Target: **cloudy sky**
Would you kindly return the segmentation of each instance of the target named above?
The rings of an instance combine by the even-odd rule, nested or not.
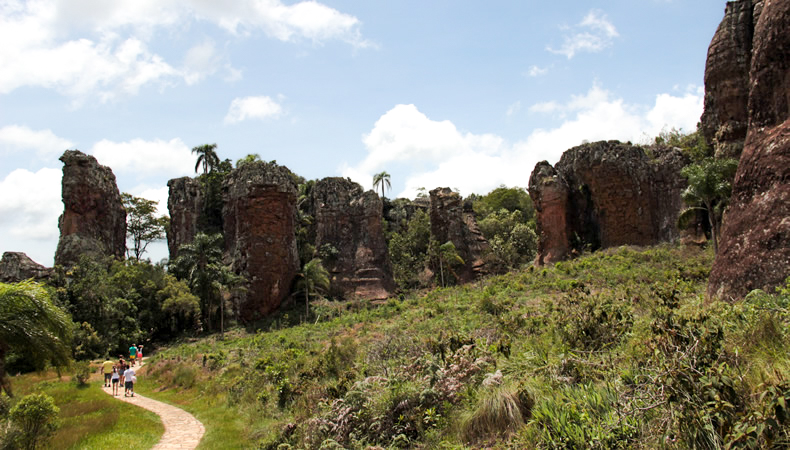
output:
[[[586,140],[617,139],[641,143],[665,128],[693,129],[701,114],[703,74],[707,47],[724,12],[724,0],[496,0],[492,1],[408,0],[237,0],[218,2],[207,0],[0,0],[0,219],[0,251],[24,251],[38,262],[51,266],[58,237],[57,219],[63,208],[60,198],[61,163],[58,159],[65,149],[80,149],[114,170],[121,191],[159,201],[166,213],[167,179],[194,174],[192,147],[215,142],[220,157],[235,160],[254,152],[309,179],[346,175],[370,189],[373,174],[385,170],[391,174],[392,190],[387,196],[413,196],[418,188],[452,187],[464,194],[487,192],[500,185],[526,186],[534,165],[541,160],[556,162],[563,151]],[[167,256],[161,244],[151,253],[154,260]]]

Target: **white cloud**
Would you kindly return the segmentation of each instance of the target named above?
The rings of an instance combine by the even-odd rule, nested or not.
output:
[[[521,110],[521,103],[520,101],[516,101],[516,102],[510,105],[507,110],[506,113],[507,116],[511,116],[515,114],[519,111]]]
[[[375,124],[371,132],[362,138],[369,153],[359,164],[341,167],[342,175],[352,178],[364,186],[369,186],[373,174],[383,170],[395,174],[401,166],[408,166],[409,170],[404,170],[405,188],[398,196],[413,197],[421,186],[430,189],[442,186],[457,188],[465,195],[473,192],[483,194],[501,184],[512,186],[526,186],[536,163],[544,159],[555,164],[564,151],[583,142],[616,139],[635,142],[645,134],[655,137],[664,127],[677,127],[691,132],[702,111],[702,90],[686,93],[682,98],[663,93],[657,96],[653,106],[630,105],[595,83],[586,94],[573,96],[565,102],[552,101],[530,107],[532,113],[561,114],[568,118],[553,129],[535,129],[524,139],[511,144],[493,134],[475,134],[459,131],[451,121],[433,121],[412,105],[398,105],[383,115]]]
[[[563,55],[570,59],[580,52],[587,52],[594,53],[599,52],[613,44],[614,38],[618,38],[619,34],[614,26],[602,12],[597,10],[591,10],[582,20],[580,23],[572,27],[566,27],[569,33],[564,38],[563,44],[559,49],[555,49],[550,46],[546,48],[550,52]]]
[[[100,164],[108,166],[116,173],[129,173],[141,178],[157,174],[173,177],[188,175],[194,172],[194,158],[189,147],[180,139],[176,138],[168,141],[159,139],[148,141],[141,139],[136,139],[126,142],[114,142],[105,139],[96,143],[88,153],[96,157]]]
[[[545,75],[548,73],[549,69],[548,67],[541,67],[535,65],[531,66],[527,74],[531,77],[536,77]]]
[[[143,198],[157,202],[157,208],[156,215],[160,216],[169,215],[167,204],[169,195],[169,189],[167,186],[159,187],[150,187],[146,185],[141,185],[130,190],[130,193],[134,196]]]
[[[262,120],[268,118],[277,118],[283,113],[281,105],[276,102],[269,97],[265,96],[249,96],[251,97],[237,98],[232,101],[225,119],[225,123],[235,123],[249,119],[257,119]]]
[[[49,241],[57,241],[58,235],[58,218],[63,209],[61,201],[61,183],[62,171],[57,169],[43,168],[36,172],[32,172],[22,169],[13,170],[4,180],[0,181],[0,226],[4,231],[0,241],[3,249],[10,249],[16,246],[22,246],[16,240]]]
[[[73,147],[74,145],[71,141],[57,136],[50,130],[33,130],[25,126],[13,125],[8,125],[0,129],[0,154],[6,153],[30,151],[35,152],[38,158],[43,159],[50,159],[58,156],[68,149]]]
[[[102,0],[3,0],[0,4],[0,61],[4,69],[0,73],[0,95],[21,87],[32,86],[52,89],[81,101],[86,97],[95,95],[104,102],[122,95],[135,95],[142,86],[153,85],[165,86],[176,82],[195,83],[225,67],[229,73],[225,78],[238,79],[240,74],[219,56],[211,40],[193,46],[186,52],[182,68],[168,61],[150,48],[153,36],[160,30],[178,34],[198,21],[212,23],[218,28],[242,37],[261,31],[270,37],[289,42],[305,40],[318,44],[331,40],[340,40],[358,48],[374,46],[361,36],[359,19],[314,1],[307,1],[286,5],[279,0],[247,0],[223,3],[200,0],[119,0],[110,2]]]

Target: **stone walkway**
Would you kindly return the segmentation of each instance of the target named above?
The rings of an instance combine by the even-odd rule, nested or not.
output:
[[[151,411],[159,415],[165,427],[165,431],[160,440],[153,448],[154,450],[175,449],[195,449],[203,436],[205,429],[201,422],[187,412],[174,406],[135,394],[134,397],[123,397],[124,388],[119,386],[119,395],[116,399],[130,403]],[[112,395],[112,387],[102,387],[105,393]],[[136,365],[135,369],[141,368],[144,363]]]

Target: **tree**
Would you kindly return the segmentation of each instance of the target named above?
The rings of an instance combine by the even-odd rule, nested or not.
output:
[[[249,154],[244,157],[237,160],[236,163],[236,168],[238,168],[244,165],[245,164],[252,162],[261,161],[261,158],[259,154],[255,153],[256,154]]]
[[[309,316],[309,299],[311,294],[322,293],[328,292],[330,288],[330,280],[328,271],[323,266],[320,259],[314,258],[306,264],[298,275],[299,278],[296,284],[296,293],[304,293],[305,297],[306,313]]]
[[[131,249],[127,249],[127,257],[131,258],[133,253],[135,259],[140,260],[150,242],[165,238],[169,220],[166,216],[156,217],[156,207],[158,202],[139,197],[133,196],[127,193],[122,193],[122,200],[127,213],[127,239],[131,238],[133,244]]]
[[[56,405],[52,397],[43,393],[34,393],[24,397],[10,410],[9,415],[12,422],[20,429],[20,434],[17,439],[21,448],[34,450],[39,444],[43,444],[54,432],[57,428],[57,418],[60,411]]]
[[[198,157],[195,168],[196,174],[201,165],[203,166],[203,175],[207,174],[220,164],[219,158],[215,150],[218,144],[206,144],[192,148],[192,153],[198,155]]]
[[[452,241],[448,241],[443,244],[439,245],[437,241],[431,239],[429,246],[429,254],[431,254],[434,259],[438,260],[440,272],[440,280],[442,287],[446,287],[445,269],[456,278],[458,277],[452,269],[453,266],[457,266],[465,264],[463,258],[457,253],[457,249]]]
[[[0,283],[0,387],[11,397],[10,386],[6,380],[5,358],[10,350],[26,352],[38,361],[48,361],[57,366],[64,366],[69,363],[71,334],[74,326],[67,313],[58,307],[52,302],[48,293],[41,285],[31,281],[10,284]]]
[[[383,171],[374,175],[373,180],[373,184],[374,188],[378,188],[380,185],[383,199],[385,195],[385,189],[391,189],[390,176],[386,171]]]
[[[681,214],[679,218],[679,226],[684,227],[692,223],[697,211],[704,211],[707,215],[711,230],[714,252],[718,253],[718,241],[723,213],[729,201],[732,190],[732,184],[738,164],[736,159],[719,159],[707,157],[699,163],[690,165],[683,168],[681,173],[688,181],[688,186],[682,194],[683,201],[689,206]]]
[[[220,234],[212,234],[198,233],[192,242],[181,246],[178,252],[178,256],[171,264],[171,268],[178,278],[185,280],[192,290],[201,300],[201,310],[210,331],[212,324],[212,313],[217,302],[220,308],[220,314],[225,314],[221,297],[222,290],[227,288],[233,275],[228,268],[222,264],[222,255],[221,244],[224,237]]]

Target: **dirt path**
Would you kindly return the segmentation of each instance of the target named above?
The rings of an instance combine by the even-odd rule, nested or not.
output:
[[[119,395],[114,398],[142,407],[159,415],[165,427],[165,431],[160,440],[153,448],[154,450],[165,449],[195,449],[199,443],[205,431],[204,425],[188,412],[174,406],[135,394],[134,397],[123,397],[124,388],[120,385]],[[112,387],[102,387],[105,393],[112,395]],[[136,365],[135,369],[141,368],[144,363]]]

